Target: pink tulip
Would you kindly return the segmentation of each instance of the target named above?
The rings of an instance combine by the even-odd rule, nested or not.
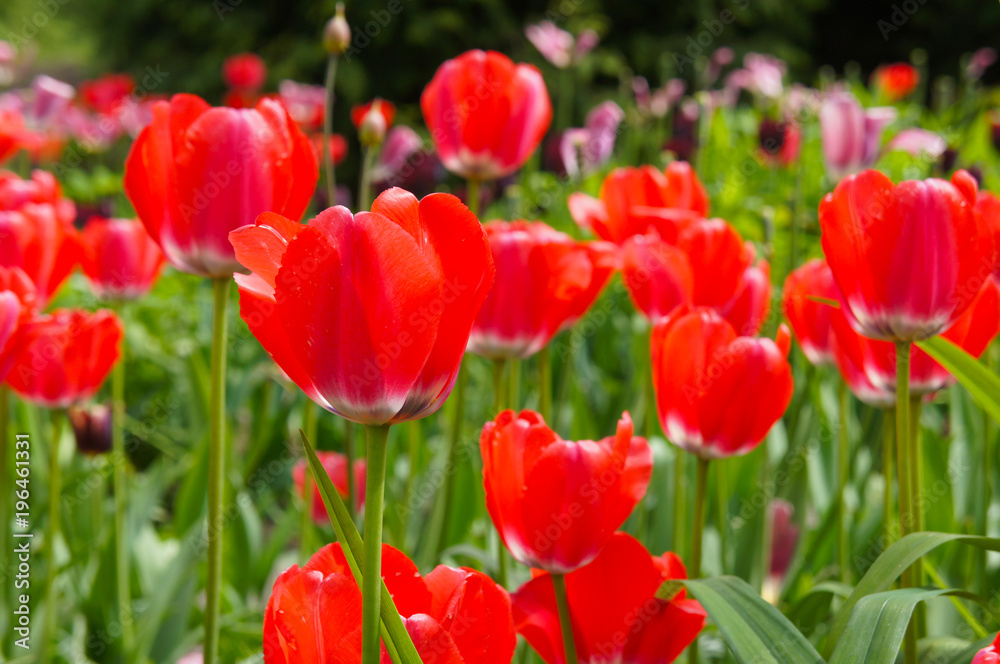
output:
[[[877,160],[882,133],[887,125],[895,119],[897,112],[893,107],[878,107],[865,110],[851,93],[844,91],[835,91],[824,102],[819,113],[823,151],[827,169],[832,179],[837,180],[847,174],[859,171],[871,166]]]
[[[898,150],[906,152],[915,157],[924,157],[935,160],[943,154],[947,148],[947,143],[939,134],[919,128],[910,128],[902,131],[891,140],[887,147],[888,151]]]
[[[591,172],[608,161],[613,152],[620,124],[624,119],[624,112],[615,102],[608,100],[588,112],[584,128],[571,129],[564,132],[560,144],[560,151],[565,170],[572,177]]]
[[[599,37],[594,30],[585,30],[575,39],[571,33],[559,28],[552,21],[543,21],[537,24],[525,27],[525,35],[546,59],[555,66],[559,68],[566,68],[576,64],[599,43]]]

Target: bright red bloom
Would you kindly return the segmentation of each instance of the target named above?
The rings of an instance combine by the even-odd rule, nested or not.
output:
[[[222,75],[227,86],[236,90],[255,91],[261,88],[265,81],[267,73],[266,65],[260,57],[252,53],[241,53],[229,57],[223,62]]]
[[[834,361],[844,381],[855,396],[864,403],[879,408],[890,408],[896,405],[894,388],[886,389],[873,383],[868,372],[872,362],[868,344],[880,343],[892,348],[894,353],[894,345],[888,342],[877,342],[860,335],[851,327],[842,311],[835,309],[830,313],[830,320]]]
[[[992,644],[986,648],[980,650],[975,656],[970,664],[1000,664],[1000,634],[999,632]]]
[[[823,259],[813,259],[788,274],[783,290],[783,310],[792,330],[798,339],[804,353],[811,363],[818,366],[834,363],[833,337],[830,318],[836,307],[816,300],[818,298],[835,302],[840,301],[840,293],[829,267]]]
[[[374,111],[381,114],[386,129],[392,126],[396,113],[395,105],[387,101],[380,98],[376,98],[370,102],[363,104],[353,106],[351,110],[351,118],[356,129],[360,129],[363,121],[370,111]]]
[[[617,266],[616,253],[613,246],[600,242],[580,242],[540,222],[511,222],[493,221],[484,225],[497,271],[497,278],[474,323],[469,343],[469,351],[490,358],[526,358],[538,352],[561,330],[579,318],[593,303]]]
[[[35,305],[35,287],[25,273],[18,267],[6,268],[0,266],[0,384],[4,381],[14,359],[14,351],[17,332],[33,312]]]
[[[692,223],[679,232],[675,244],[666,242],[655,231],[627,239],[623,246],[623,280],[636,307],[654,322],[660,321],[681,304],[711,307],[723,316],[742,335],[751,336],[757,333],[765,321],[770,308],[771,290],[769,265],[766,260],[755,261],[756,252],[752,244],[744,242],[738,232],[721,218]]]
[[[651,348],[657,407],[661,424],[669,441],[702,458],[720,458],[745,454],[756,447],[786,410],[793,392],[793,378],[786,358],[790,345],[790,334],[783,324],[775,340],[738,336],[732,326],[715,311],[704,308],[692,309],[684,307],[653,328]]]
[[[99,298],[119,300],[137,299],[150,291],[162,268],[165,259],[158,246],[138,220],[92,217],[87,223],[80,235],[82,250],[82,268]]]
[[[383,545],[381,575],[422,661],[428,664],[510,664],[514,653],[516,638],[511,618],[509,596],[487,576],[471,569],[439,566],[424,578],[404,554],[388,545]],[[339,544],[330,544],[319,550],[304,567],[293,566],[277,578],[266,608],[263,631],[264,664],[336,664],[361,662],[362,597]],[[391,664],[388,654],[383,645],[381,662]]]
[[[651,556],[638,540],[624,533],[616,533],[592,563],[567,575],[565,580],[578,658],[581,663],[624,662],[631,664],[670,664],[694,641],[706,622],[707,614],[696,600],[687,599],[683,590],[668,601],[654,597],[661,585],[670,579],[687,579],[686,568],[675,554],[668,552],[659,557]],[[560,627],[551,575],[544,573],[524,584],[512,597],[514,622],[517,630],[547,664],[566,664]]]
[[[87,399],[96,393],[120,355],[120,346],[123,336],[122,323],[112,311],[102,310],[92,313],[80,310],[57,310],[53,314],[40,316],[27,321],[20,327],[13,351],[16,356],[7,378],[9,384],[23,399],[50,408],[64,408]]]
[[[196,96],[181,94],[166,102],[155,102],[152,123],[141,132],[131,149],[125,168],[125,190],[141,219],[172,265],[182,271],[212,278],[225,278],[242,269],[227,238],[230,231],[253,222],[261,212],[271,211],[297,220],[306,210],[319,176],[316,156],[312,146],[278,102],[264,99],[252,111],[212,107]]]
[[[492,51],[471,50],[442,64],[422,93],[421,106],[424,118],[443,164],[450,171],[468,179],[491,180],[506,176],[520,168],[538,147],[551,122],[552,108],[542,75],[533,65],[515,64],[505,55]]]
[[[0,172],[0,266],[21,268],[34,284],[36,291],[36,308],[43,309],[58,289],[74,270],[81,259],[78,235],[72,224],[75,208],[71,201],[62,198],[58,185],[51,174],[36,170],[31,180],[22,180],[9,172]]]
[[[646,493],[652,470],[652,454],[645,438],[633,437],[633,425],[628,413],[623,414],[615,436],[598,441],[564,441],[547,426],[539,413],[526,410],[519,414],[507,409],[485,425],[480,440],[487,505],[491,518],[505,544],[515,558],[524,564],[556,573],[568,573],[591,562]]]
[[[348,143],[344,137],[338,134],[332,134],[330,137],[329,146],[334,165],[340,164],[346,157],[348,153]],[[310,141],[313,147],[317,161],[321,162],[323,158],[323,144],[324,136],[321,132],[310,135]]]
[[[336,452],[317,451],[316,454],[341,497],[346,500],[348,494],[347,483],[347,456]],[[366,480],[366,461],[362,459],[356,459],[353,464],[352,485],[354,496],[354,505],[360,510],[364,504]],[[310,479],[313,488],[312,505],[312,519],[320,525],[329,523],[329,518],[317,483]],[[305,459],[300,459],[293,468],[293,479],[299,494],[304,496],[305,480],[307,469],[307,463]]]
[[[130,74],[108,74],[93,80],[83,82],[79,87],[79,94],[86,105],[101,114],[109,114],[117,111],[120,105],[135,89],[135,80]]]
[[[667,242],[674,243],[680,232],[691,223],[707,216],[709,208],[708,197],[699,179],[689,164],[680,161],[669,164],[663,174],[651,166],[617,168],[604,179],[598,199],[579,192],[570,195],[568,205],[573,218],[582,228],[590,230],[602,239],[621,245],[630,237],[654,230]]]
[[[352,213],[342,206],[330,208],[304,226],[274,213],[261,214],[254,225],[240,228],[230,235],[237,257],[253,274],[236,276],[241,298],[241,315],[259,341],[288,376],[319,405],[350,420],[365,424],[397,423],[430,415],[440,407],[453,387],[474,319],[493,283],[494,269],[487,238],[477,218],[454,195],[432,194],[419,201],[403,189],[393,188],[379,195],[369,212]]]
[[[896,63],[880,66],[873,74],[873,81],[876,87],[884,97],[891,101],[897,101],[907,96],[915,90],[920,80],[920,72],[914,67],[905,63]]]
[[[991,232],[994,240],[995,255],[993,273],[995,279],[1000,281],[1000,198],[990,192],[982,191],[978,195],[975,210],[976,214]]]
[[[22,115],[18,110],[12,109],[0,110],[0,165],[15,155],[24,146],[27,132]]]
[[[944,180],[906,181],[895,186],[882,172],[870,170],[843,178],[834,191],[824,198],[819,209],[823,248],[834,277],[844,297],[846,315],[857,331],[871,338],[906,341],[924,340],[950,327],[970,305],[993,270],[995,250],[990,230],[974,210],[977,198],[977,182],[965,171],[955,172],[950,183]]]

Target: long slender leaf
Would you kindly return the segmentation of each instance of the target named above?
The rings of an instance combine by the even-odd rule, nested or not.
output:
[[[715,623],[738,661],[759,664],[823,664],[823,660],[809,642],[784,615],[764,600],[745,582],[735,577],[725,576],[699,580],[688,580],[683,582],[695,598],[699,601]]]
[[[359,587],[362,587],[362,576],[360,564],[363,560],[364,551],[362,539],[347,508],[315,453],[305,434],[300,429],[300,434],[310,467],[344,554]],[[383,582],[381,586],[380,631],[387,650],[394,664],[421,664],[421,660],[404,626],[392,598]],[[381,515],[368,515],[378,519]]]
[[[994,421],[1000,423],[1000,378],[972,356],[950,341],[940,336],[916,343],[918,346],[952,373],[962,386],[966,388],[978,405],[984,409]]]

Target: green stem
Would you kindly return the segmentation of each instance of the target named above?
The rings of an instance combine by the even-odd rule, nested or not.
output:
[[[368,425],[366,429],[368,454],[367,463],[364,540],[363,584],[362,607],[363,612],[362,633],[362,664],[380,664],[380,624],[382,524],[385,476],[389,425]]]
[[[910,470],[911,508],[916,519],[915,532],[922,532],[924,528],[924,510],[921,503],[923,469],[922,452],[920,441],[920,417],[922,404],[921,397],[911,395],[910,412]],[[921,604],[917,606],[914,612],[914,622],[918,639],[926,635],[926,619],[925,606]],[[919,558],[913,563],[913,581],[915,586],[919,587],[924,585],[923,559]]]
[[[223,582],[223,535],[224,523],[225,443],[226,370],[227,350],[227,316],[230,279],[218,279],[213,282],[214,300],[213,335],[211,357],[211,375],[208,504],[208,563],[206,592],[204,658],[205,664],[217,664],[220,626],[221,594]]]
[[[988,536],[988,515],[992,499],[991,479],[992,459],[992,419],[986,410],[982,408],[982,489],[983,503],[980,510],[980,522],[976,533],[982,536]],[[987,574],[987,550],[976,548],[978,576],[980,582],[981,592],[985,595],[989,594],[990,584]],[[988,369],[995,372],[992,349],[988,346],[984,355]]]
[[[847,515],[845,495],[850,469],[849,400],[846,383],[842,379],[838,384],[839,407],[839,435],[837,475],[838,479],[837,504],[838,566],[840,571],[841,579],[844,583],[850,583],[850,574],[849,555],[850,549],[849,538],[850,534],[847,522]]]
[[[371,174],[373,169],[375,157],[378,152],[377,147],[364,146],[363,149],[363,159],[361,176],[359,185],[358,200],[358,211],[365,211],[369,209],[371,204]]]
[[[508,383],[508,407],[517,411],[520,406],[520,381],[522,361],[517,359],[512,359],[509,363],[509,372],[507,377]]]
[[[116,579],[118,595],[118,613],[122,637],[123,656],[126,660],[131,659],[133,646],[133,626],[130,590],[130,569],[128,551],[128,537],[126,520],[127,482],[127,465],[128,461],[124,438],[125,408],[125,345],[123,342],[120,356],[112,371],[112,435],[113,451],[112,455],[115,514],[116,568]]]
[[[552,372],[550,346],[545,346],[537,355],[539,378],[539,411],[546,423],[551,423],[552,396],[551,392]]]
[[[469,178],[467,181],[467,203],[470,210],[478,219],[480,215],[480,181],[475,178]]]
[[[493,407],[494,415],[499,414],[503,409],[503,405],[505,393],[503,382],[506,363],[506,359],[501,358],[493,360],[493,382],[494,398]]]
[[[892,482],[894,476],[893,467],[893,460],[895,453],[895,421],[894,423],[895,413],[894,407],[884,410],[882,451],[883,455],[883,466],[882,470],[884,479],[883,516],[886,541],[891,544],[894,540],[893,518],[894,514]]]
[[[58,625],[57,616],[60,603],[55,586],[57,559],[57,541],[61,528],[60,516],[61,499],[61,469],[59,463],[59,452],[62,420],[59,413],[51,411],[51,444],[49,452],[49,516],[46,533],[46,545],[49,561],[46,574],[45,587],[46,608],[45,617],[45,633],[43,645],[43,656],[39,661],[46,662],[55,660],[49,658],[55,645],[55,641]]]
[[[331,207],[337,205],[336,183],[332,151],[329,146],[332,134],[333,116],[333,111],[335,99],[335,86],[338,58],[337,54],[331,54],[328,60],[325,84],[326,96],[326,102],[324,118],[324,143],[323,148],[324,166],[326,174],[326,186],[328,203]]]
[[[551,574],[552,581],[558,613],[565,657],[563,661],[567,664],[578,664],[578,660],[575,643],[572,620],[568,600],[564,574]]]
[[[300,527],[300,560],[306,562],[311,556],[312,548],[311,544],[312,540],[313,525],[312,516],[314,501],[314,494],[312,482],[312,476],[311,472],[305,472],[303,480],[303,504]],[[310,398],[306,397],[303,407],[302,422],[304,432],[311,445],[317,447],[317,420],[315,404]],[[351,474],[349,468],[347,475],[349,478]]]
[[[420,451],[419,446],[421,432],[419,419],[406,423],[406,432],[407,452],[409,468],[404,488],[404,498],[402,504],[406,515],[410,515],[412,509],[413,491],[418,469]],[[400,542],[406,542],[409,533],[408,518],[403,518],[400,526],[402,534],[400,538]]]
[[[344,450],[348,469],[346,481],[347,495],[347,509],[353,520],[356,514],[354,479],[355,446],[354,423],[345,419],[344,440]]]
[[[898,469],[900,529],[904,537],[912,532],[916,523],[913,512],[911,481],[912,476],[909,439],[910,413],[909,382],[910,342],[898,341],[896,345],[896,369],[897,373],[896,392],[897,405],[896,414]],[[904,664],[917,664],[917,643],[915,623],[911,621],[904,640]],[[902,571],[901,588],[914,588],[913,567]]]
[[[707,479],[709,464],[709,460],[698,456],[695,490],[695,498],[692,534],[692,541],[689,578],[696,579],[701,578],[702,539],[705,522],[705,510]],[[689,646],[689,664],[696,664],[698,660],[698,644],[697,639]]]
[[[558,129],[564,130],[570,127],[572,122],[573,104],[573,77],[574,67],[568,66],[561,71],[560,76],[560,94],[558,108]]]
[[[716,476],[718,511],[718,526],[720,538],[720,548],[722,564],[722,572],[726,574],[727,560],[729,551],[728,544],[728,537],[729,521],[728,517],[729,495],[725,472],[725,464],[716,464]]]
[[[456,472],[455,468],[458,449],[464,417],[464,406],[467,377],[467,372],[463,366],[459,371],[455,388],[453,392],[455,400],[443,479],[443,484],[440,495],[443,506],[441,526],[437,543],[435,559],[439,557],[440,553],[444,550],[449,532],[449,525],[452,499],[453,479]]]
[[[674,511],[672,547],[677,556],[684,556],[686,525],[686,516],[687,512],[686,501],[688,495],[686,469],[686,454],[680,447],[675,447],[673,495]]]

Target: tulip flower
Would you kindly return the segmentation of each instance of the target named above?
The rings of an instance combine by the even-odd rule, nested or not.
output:
[[[329,139],[328,148],[333,165],[339,165],[346,157],[349,151],[348,144],[345,138],[338,134],[332,134]],[[317,160],[322,159],[324,152],[324,137],[323,133],[310,134],[310,142],[314,150]],[[344,201],[338,197],[338,200]]]
[[[731,72],[726,79],[726,87],[732,90],[745,89],[757,96],[769,99],[778,99],[784,92],[783,79],[787,66],[783,61],[772,56],[758,53],[748,53],[744,56],[743,68]]]
[[[684,307],[654,327],[651,348],[657,408],[663,429],[672,443],[704,459],[721,458],[744,454],[755,448],[782,415],[790,402],[793,386],[791,371],[786,358],[790,343],[789,331],[782,325],[776,340],[740,337],[727,321],[710,309]]]
[[[641,114],[659,118],[665,117],[669,112],[681,99],[686,88],[686,82],[682,79],[671,79],[655,91],[650,91],[650,86],[646,78],[639,76],[633,79],[633,90],[637,108]]]
[[[353,107],[351,111],[351,119],[359,133],[360,140],[363,145],[380,145],[384,138],[395,117],[396,110],[393,104],[377,97],[369,103]]]
[[[78,310],[57,310],[53,314],[40,316],[27,321],[21,326],[15,346],[16,356],[7,378],[9,384],[23,399],[50,408],[64,408],[88,399],[96,393],[119,356],[123,332],[121,321],[114,313],[104,309],[93,314]]]
[[[291,117],[302,130],[308,133],[317,131],[322,127],[325,115],[326,94],[325,87],[301,83],[286,79],[279,82],[279,98]]]
[[[18,330],[30,316],[35,307],[35,287],[25,273],[18,267],[7,268],[0,266],[0,384],[1,386],[15,358],[14,350]]]
[[[135,88],[135,80],[130,74],[108,74],[91,81],[84,81],[79,88],[79,92],[84,104],[101,114],[106,115],[114,113],[118,110],[124,100],[132,94]]]
[[[158,246],[138,220],[92,217],[79,236],[82,247],[82,267],[99,298],[114,300],[124,300],[135,299],[148,293],[158,276],[165,260]]]
[[[688,599],[683,590],[669,600],[658,599],[655,595],[662,584],[668,580],[688,578],[684,566],[676,555],[668,552],[659,557],[650,555],[638,540],[624,533],[616,533],[592,563],[565,576],[565,593],[572,618],[572,638],[579,662],[628,662],[632,664],[670,664],[696,639],[706,622],[707,614],[696,600]],[[567,657],[558,616],[554,577],[546,572],[536,575],[512,595],[513,616],[516,629],[547,664],[566,664],[572,660]]]
[[[348,481],[347,473],[348,463],[346,455],[334,452],[317,451],[316,454],[341,497],[346,499],[348,495]],[[363,506],[365,487],[366,464],[364,459],[358,459],[353,462],[352,485],[354,496],[354,504],[359,511]],[[310,482],[313,488],[312,495],[308,500],[312,507],[312,518],[317,524],[321,525],[329,523],[329,518],[318,485]],[[297,462],[293,469],[293,479],[299,493],[306,499],[305,493],[307,466],[306,462],[303,458]]]
[[[915,90],[920,80],[920,72],[914,67],[905,63],[896,63],[888,65],[883,65],[876,69],[871,78],[875,87],[882,96],[892,102],[898,101],[906,97]]]
[[[879,148],[883,131],[898,115],[894,107],[879,107],[863,109],[854,95],[847,91],[837,90],[830,94],[821,106],[819,113],[823,153],[827,170],[833,180],[838,180],[845,175],[872,166],[878,158]]]
[[[991,645],[979,651],[972,660],[971,664],[1000,664],[1000,634],[998,634]]]
[[[600,238],[621,245],[630,237],[655,229],[665,241],[674,242],[681,229],[692,222],[708,215],[708,198],[703,186],[689,164],[682,162],[672,162],[662,174],[651,166],[615,169],[604,179],[598,199],[580,192],[569,195],[568,206],[574,220],[583,228],[591,231]]]
[[[935,160],[946,154],[948,148],[945,139],[937,133],[918,128],[910,128],[902,131],[891,139],[886,147],[887,151],[904,151],[915,157]],[[943,170],[947,171],[952,169],[949,167]]]
[[[995,251],[989,227],[974,211],[977,200],[977,182],[965,171],[956,172],[950,183],[942,180],[908,181],[895,185],[879,171],[867,171],[844,178],[833,192],[824,197],[819,209],[823,249],[834,277],[844,297],[845,313],[857,331],[872,338],[908,342],[929,338],[951,326],[971,304],[992,270]]]
[[[525,410],[519,414],[507,409],[484,426],[480,440],[487,505],[491,517],[505,545],[520,563],[558,574],[567,574],[591,562],[646,493],[652,470],[652,453],[644,438],[633,436],[633,425],[628,412],[622,415],[615,436],[596,441],[564,441],[548,427],[539,413]]]
[[[560,331],[577,319],[590,307],[616,268],[617,262],[613,246],[602,242],[579,242],[541,222],[511,222],[493,221],[484,225],[497,273],[494,286],[485,300],[473,324],[468,351],[493,359],[527,358],[538,352]]]
[[[486,575],[470,569],[439,566],[425,576],[420,575],[415,564],[399,551],[388,545],[382,545],[381,575],[422,661],[446,664],[510,664],[517,641],[511,618],[509,595]],[[361,643],[361,595],[339,544],[329,544],[318,551],[304,567],[293,566],[277,577],[265,611],[263,634],[264,664],[335,664],[360,661]],[[389,657],[384,645],[381,649],[381,663],[389,664]]]
[[[514,63],[502,53],[472,50],[442,64],[421,95],[421,109],[440,158],[448,170],[472,181],[494,180],[509,175],[521,167],[538,147],[551,122],[552,108],[541,73],[531,65]]]
[[[253,109],[213,108],[196,96],[183,94],[154,104],[154,122],[143,130],[133,145],[125,165],[125,191],[150,235],[159,245],[169,262],[182,271],[218,280],[242,270],[227,239],[230,231],[253,222],[261,212],[270,211],[297,220],[305,211],[319,176],[316,156],[308,140],[277,101],[264,99]]]
[[[560,155],[566,173],[573,178],[591,172],[608,161],[612,155],[620,124],[624,119],[624,112],[617,104],[609,100],[592,109],[587,116],[584,128],[571,129],[564,132],[560,141]]]
[[[992,234],[994,242],[995,256],[993,274],[995,280],[1000,281],[1000,198],[990,192],[982,191],[978,193],[975,209],[976,214]]]
[[[267,73],[267,68],[263,60],[254,53],[241,53],[226,58],[222,67],[222,75],[226,85],[232,89],[242,91],[257,91],[263,86]]]
[[[783,290],[783,311],[808,360],[816,366],[820,366],[834,363],[834,340],[831,329],[831,316],[836,309],[832,305],[818,300],[839,302],[840,294],[829,267],[823,259],[813,259],[791,272],[786,279]]]
[[[21,150],[24,145],[27,130],[26,130],[23,117],[18,109],[0,109],[0,166]]]
[[[768,573],[764,581],[761,593],[765,600],[776,606],[780,599],[782,584],[786,573],[791,563],[799,538],[799,528],[792,520],[794,513],[794,506],[786,500],[774,497],[768,505],[768,516],[771,526],[770,561]]]
[[[73,406],[66,411],[73,429],[78,453],[88,456],[94,456],[109,453],[112,449],[112,409],[105,405],[94,405],[89,407]]]
[[[525,35],[546,59],[557,68],[564,69],[576,64],[598,44],[600,38],[594,30],[585,30],[576,38],[570,33],[557,27],[552,21],[543,21],[537,24],[530,25],[525,28]]]
[[[831,313],[830,323],[833,340],[834,361],[843,380],[856,398],[868,405],[881,409],[890,408],[896,403],[895,389],[888,389],[875,385],[869,376],[872,360],[867,350],[867,344],[875,342],[858,334],[850,325],[842,312],[836,310]]]
[[[751,336],[757,333],[766,319],[770,306],[771,288],[768,263],[763,260],[755,262],[755,250],[752,244],[744,242],[738,232],[723,220],[714,219],[695,223],[681,231],[675,244],[667,243],[654,232],[627,240],[622,249],[624,282],[636,307],[655,323],[669,316],[676,307],[682,304],[715,308],[741,335]]]
[[[801,148],[802,138],[800,129],[796,124],[786,121],[776,121],[765,117],[760,123],[758,132],[762,158],[765,162],[778,165],[788,165],[797,161]]]

